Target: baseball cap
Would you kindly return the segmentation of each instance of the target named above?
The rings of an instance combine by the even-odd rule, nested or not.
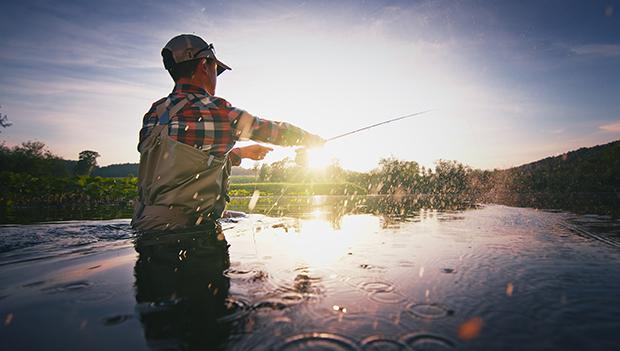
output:
[[[166,62],[164,59],[164,65],[167,70],[171,69],[176,64],[187,61],[203,58],[211,58],[217,63],[217,76],[226,70],[230,70],[231,68],[216,58],[213,44],[209,44],[198,36],[190,34],[181,34],[171,39],[164,47],[161,51],[168,50],[172,53],[172,55],[174,62]]]

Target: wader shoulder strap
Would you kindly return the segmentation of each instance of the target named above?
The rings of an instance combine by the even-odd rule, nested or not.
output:
[[[156,114],[158,118],[160,125],[169,124],[170,122],[170,117],[176,114],[189,102],[188,98],[184,98],[175,104],[170,107],[171,103],[170,97],[168,97],[165,102],[158,106],[156,110]]]
[[[155,126],[151,133],[156,134],[168,134],[167,128],[164,126],[170,123],[170,116],[174,115],[190,101],[186,97],[171,107],[170,108],[171,102],[170,96],[165,101],[156,108],[156,115],[158,118],[158,125]],[[134,218],[142,216],[145,206],[142,199],[142,193],[141,195],[142,187],[140,186],[138,187],[139,193],[138,201],[134,202]],[[210,166],[211,160],[210,158],[208,163]],[[155,135],[151,136],[155,138]]]

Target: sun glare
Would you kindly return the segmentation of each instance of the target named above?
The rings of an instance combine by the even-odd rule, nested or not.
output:
[[[310,169],[317,170],[325,169],[326,168],[335,161],[335,157],[325,148],[316,148],[307,150],[307,164]]]

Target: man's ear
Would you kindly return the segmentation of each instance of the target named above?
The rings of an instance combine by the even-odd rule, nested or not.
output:
[[[198,66],[201,71],[206,74],[208,72],[207,61],[205,58],[201,58]]]

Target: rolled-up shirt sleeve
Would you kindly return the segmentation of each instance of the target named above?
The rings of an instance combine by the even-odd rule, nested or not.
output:
[[[251,140],[284,146],[302,145],[311,134],[304,130],[289,123],[273,121],[257,117],[252,115],[246,111],[232,106],[229,102],[221,98],[217,98],[216,103],[220,109],[225,109],[232,127],[232,131],[234,140]]]
[[[286,146],[303,145],[306,138],[309,133],[300,128],[285,122],[277,122],[256,117],[253,126],[251,139],[256,141],[269,143],[279,145]]]
[[[254,116],[243,110],[231,107],[229,114],[235,135],[236,140],[250,140],[284,146],[302,145],[306,139],[310,134],[304,130],[289,123],[273,121]]]

